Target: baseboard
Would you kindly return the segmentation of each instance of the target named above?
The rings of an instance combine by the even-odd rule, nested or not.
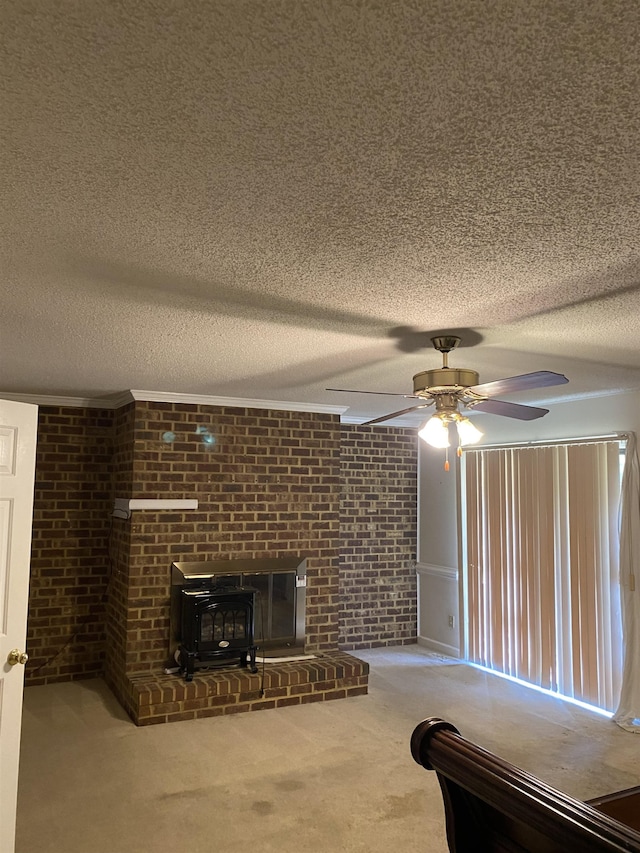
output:
[[[423,637],[417,637],[417,644],[432,651],[458,659],[460,658],[460,649],[456,646],[449,645],[438,641]]]

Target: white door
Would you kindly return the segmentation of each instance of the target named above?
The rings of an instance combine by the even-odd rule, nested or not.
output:
[[[15,845],[15,827],[24,669],[30,558],[37,421],[37,405],[0,400],[0,853],[13,853]]]

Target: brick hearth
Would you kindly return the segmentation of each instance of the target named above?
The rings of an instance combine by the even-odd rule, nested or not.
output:
[[[343,652],[318,654],[314,659],[265,665],[263,683],[262,666],[258,674],[251,674],[248,670],[228,667],[197,672],[192,682],[188,682],[176,675],[137,676],[130,678],[123,705],[136,724],[146,725],[267,709],[349,697],[366,694],[369,668],[368,664]],[[261,684],[265,690],[261,696]]]

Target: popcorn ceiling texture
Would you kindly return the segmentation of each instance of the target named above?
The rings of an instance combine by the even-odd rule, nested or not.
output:
[[[384,399],[328,394],[326,386],[409,392],[412,373],[439,364],[432,351],[407,352],[400,330],[474,329],[483,340],[464,360],[486,381],[533,369],[555,368],[570,375],[571,384],[553,396],[640,387],[638,276],[640,73],[640,5],[623,0],[476,3],[471,0],[218,0],[214,3],[118,0],[105,4],[9,0],[3,7],[2,73],[3,123],[3,262],[7,271],[0,331],[3,391],[97,397],[131,388],[350,405],[355,416],[383,414]]]

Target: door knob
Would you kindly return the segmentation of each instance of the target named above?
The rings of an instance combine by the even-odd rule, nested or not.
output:
[[[14,649],[9,652],[7,660],[9,665],[13,666],[17,664],[26,664],[28,660],[28,654],[22,652],[18,649]]]

